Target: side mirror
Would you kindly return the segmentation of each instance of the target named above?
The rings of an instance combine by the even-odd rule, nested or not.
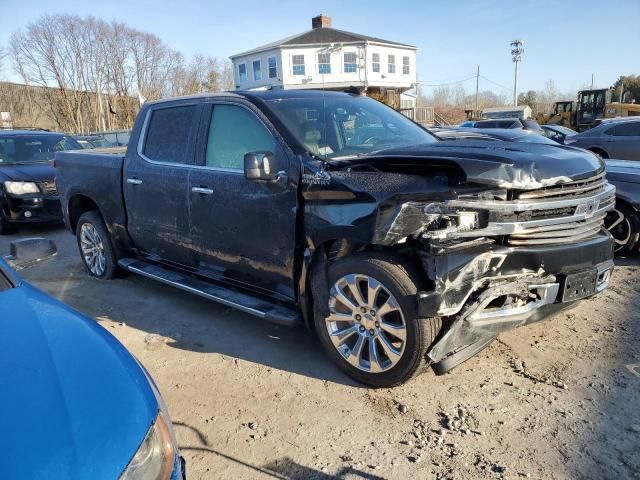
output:
[[[249,180],[276,181],[284,174],[280,169],[277,160],[272,152],[264,151],[260,152],[253,152],[247,153],[244,157],[244,170],[245,178]]]
[[[57,248],[54,242],[45,238],[27,238],[10,243],[10,255],[4,257],[10,267],[16,270],[20,270],[40,262],[53,258],[57,253]]]

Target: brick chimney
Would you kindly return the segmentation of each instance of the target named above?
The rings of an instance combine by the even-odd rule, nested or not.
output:
[[[313,29],[322,28],[329,28],[332,26],[332,22],[331,17],[321,14],[317,16],[312,18],[312,27]]]

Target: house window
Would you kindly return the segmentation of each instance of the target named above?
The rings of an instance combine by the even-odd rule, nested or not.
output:
[[[408,75],[410,74],[410,57],[406,56],[403,56],[403,74]]]
[[[258,81],[262,79],[261,66],[261,61],[259,60],[254,60],[252,63],[254,80]]]
[[[373,53],[372,56],[372,71],[375,72],[380,72],[380,54],[378,53]]]
[[[318,53],[318,74],[331,74],[330,53]]]
[[[395,74],[396,70],[395,59],[395,55],[388,55],[388,73],[391,74]]]
[[[354,52],[344,52],[344,73],[353,73],[357,72],[357,54]]]
[[[239,64],[238,68],[239,78],[240,82],[246,82],[247,78],[247,75],[246,66],[243,62],[242,64]]]
[[[305,75],[305,68],[304,55],[292,55],[292,67],[293,75]]]
[[[277,57],[275,56],[269,56],[268,59],[268,72],[269,78],[277,78]]]

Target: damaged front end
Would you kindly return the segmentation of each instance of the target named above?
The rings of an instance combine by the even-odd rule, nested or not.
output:
[[[615,188],[607,183],[603,172],[587,178],[529,190],[505,189],[458,194],[454,199],[435,202],[405,202],[392,211],[386,210],[377,220],[385,226],[376,230],[376,244],[393,245],[412,239],[421,243],[418,254],[431,285],[429,290],[418,293],[419,314],[424,317],[439,316],[445,320],[443,332],[427,354],[437,373],[444,373],[479,352],[502,332],[524,324],[540,320],[606,288],[613,268],[611,237],[602,227],[605,214],[615,205]]]

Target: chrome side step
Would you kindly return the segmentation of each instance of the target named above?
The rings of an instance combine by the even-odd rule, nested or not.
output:
[[[126,270],[177,288],[217,302],[229,307],[242,311],[274,323],[286,326],[296,326],[299,322],[299,317],[295,311],[284,306],[270,302],[186,275],[176,271],[168,269],[136,259],[126,258],[118,261],[120,267]]]

